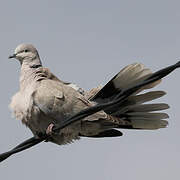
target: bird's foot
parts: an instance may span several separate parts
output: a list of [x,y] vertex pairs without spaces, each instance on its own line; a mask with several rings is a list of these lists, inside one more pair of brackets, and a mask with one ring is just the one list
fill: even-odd
[[46,135],[48,136],[45,141],[46,142],[48,142],[52,140],[52,135],[56,133],[53,132],[53,127],[56,126],[52,123],[50,124],[49,125],[46,130]]
[[52,123],[50,124],[49,125],[46,130],[46,134],[49,136],[51,136],[53,134],[53,130],[54,124]]

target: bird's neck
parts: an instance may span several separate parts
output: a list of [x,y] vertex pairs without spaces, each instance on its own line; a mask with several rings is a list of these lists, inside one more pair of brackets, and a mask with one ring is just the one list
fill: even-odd
[[35,58],[37,59],[33,59],[32,61],[26,60],[25,59],[21,65],[20,80],[20,89],[23,89],[27,87],[27,85],[31,84],[32,83],[36,80],[36,73],[41,66],[42,68],[42,66],[41,62],[39,58]]

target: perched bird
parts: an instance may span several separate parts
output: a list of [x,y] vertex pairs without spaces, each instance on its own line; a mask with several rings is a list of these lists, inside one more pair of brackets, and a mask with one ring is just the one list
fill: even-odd
[[53,126],[62,124],[69,117],[86,108],[94,106],[97,103],[102,103],[111,101],[112,99],[116,99],[118,93],[127,88],[135,85],[151,75],[153,73],[141,63],[135,63],[127,66],[123,69],[115,76],[103,87],[98,87],[86,92],[72,83],[65,82],[59,79],[47,68],[43,67],[37,49],[29,44],[21,44],[15,49],[15,53],[9,57],[19,60],[21,66],[20,79],[20,90],[12,98],[10,106],[16,118],[29,127],[33,134],[38,137],[42,134],[46,133],[50,136],[48,140],[59,145],[71,143],[75,140],[80,139],[81,136],[86,137],[93,137],[97,138],[104,137],[108,137],[123,136],[119,129],[147,129],[152,130],[161,128],[165,128],[169,123],[165,120],[169,116],[164,112],[155,112],[170,108],[167,104],[163,103],[148,104],[148,102],[161,97],[166,94],[164,91],[153,91],[142,93],[143,90],[152,88],[161,82],[160,80],[145,86],[127,98],[121,103],[115,106],[109,107],[104,110],[89,116],[66,127],[59,132],[53,132],[52,130]]

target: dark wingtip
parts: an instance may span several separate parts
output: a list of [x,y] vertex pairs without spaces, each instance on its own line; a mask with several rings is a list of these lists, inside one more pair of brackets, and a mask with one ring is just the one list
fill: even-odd
[[[109,129],[111,130],[107,130],[99,133],[99,134],[92,136],[87,136],[85,137],[96,138],[113,137],[118,137],[123,135],[123,133],[115,129]],[[79,135],[82,136],[84,135]]]

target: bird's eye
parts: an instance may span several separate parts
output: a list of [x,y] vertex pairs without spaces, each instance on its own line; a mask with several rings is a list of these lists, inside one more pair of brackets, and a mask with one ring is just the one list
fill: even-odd
[[25,49],[24,52],[28,52],[28,49]]

